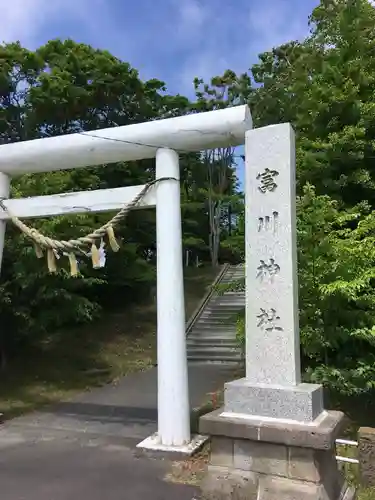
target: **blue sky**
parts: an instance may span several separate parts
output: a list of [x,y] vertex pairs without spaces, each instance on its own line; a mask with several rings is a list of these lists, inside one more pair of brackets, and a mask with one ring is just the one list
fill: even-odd
[[170,92],[178,92],[188,95],[192,95],[192,81],[195,76],[208,78],[229,68],[238,71],[245,71],[256,61],[258,53],[288,40],[303,38],[308,32],[307,18],[319,0],[234,0],[222,2],[211,0],[16,0],[8,2],[0,0],[1,11],[0,22],[0,39],[7,42],[19,40],[27,47],[34,48],[53,38],[69,38],[108,50],[120,58],[129,62],[140,71],[141,78],[156,77],[166,82]]
[[[206,79],[218,74],[229,68],[237,72],[244,72],[256,61],[259,53],[293,39],[302,39],[309,33],[308,16],[319,0],[211,0],[14,0],[7,2],[0,0],[1,13],[0,20],[0,40],[7,42],[19,40],[28,48],[35,48],[54,38],[71,38],[76,41],[90,44],[97,48],[106,49],[139,70],[142,79],[157,78],[166,82],[168,91],[193,97],[193,80],[195,76]],[[243,166],[240,161],[237,169],[241,185],[243,180]]]

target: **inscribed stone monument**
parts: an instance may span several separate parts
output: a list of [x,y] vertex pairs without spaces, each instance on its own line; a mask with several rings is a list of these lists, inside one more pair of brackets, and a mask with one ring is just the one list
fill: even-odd
[[246,142],[246,378],[226,385],[225,412],[312,422],[323,410],[322,387],[310,384],[301,384],[299,323],[298,318],[298,283],[297,272],[294,133],[289,124],[281,124],[251,131]]
[[295,500],[303,498],[311,500],[353,500],[356,492],[347,485],[337,466],[335,455],[335,439],[342,428],[344,420],[342,413],[325,411],[323,407],[323,391],[320,385],[301,383],[296,236],[295,148],[293,130],[289,124],[280,124],[253,130],[246,133],[246,339],[246,377],[225,385],[224,407],[202,417],[200,421],[200,432],[211,435],[211,455],[207,474],[202,484],[203,498],[219,500]]

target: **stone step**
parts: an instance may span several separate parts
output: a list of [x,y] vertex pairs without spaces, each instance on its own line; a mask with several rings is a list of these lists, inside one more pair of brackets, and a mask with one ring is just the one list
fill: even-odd
[[200,317],[210,317],[210,316],[227,317],[231,314],[232,310],[235,314],[235,312],[239,312],[243,310],[243,307],[237,307],[231,306],[233,307],[222,307],[214,308],[206,310],[201,313]]
[[238,302],[247,300],[245,299],[246,295],[241,293],[238,293],[226,292],[223,294],[216,294],[212,295],[211,300],[211,301],[215,302],[219,300],[223,300],[225,302],[236,301],[234,302]]
[[227,281],[231,281],[240,280],[245,278],[245,272],[243,271],[234,271],[236,272],[231,272],[224,275],[220,281],[221,282]]
[[240,295],[234,294],[230,296],[224,295],[213,295],[210,300],[208,304],[211,305],[219,303],[223,303],[228,304],[226,303],[242,304],[246,302],[246,297]]
[[194,327],[191,331],[192,334],[200,335],[205,334],[209,334],[209,332],[217,332],[221,334],[219,335],[227,335],[225,334],[231,335],[232,333],[237,331],[237,329],[235,325],[231,324],[226,325],[224,324],[210,324],[212,325],[199,324]]
[[223,343],[227,343],[238,347],[237,338],[235,335],[226,337],[219,335],[215,334],[217,335],[212,334],[214,335],[199,336],[195,336],[190,340],[189,341],[188,345],[192,344],[205,343],[212,345],[222,345]]
[[246,300],[245,298],[245,294],[234,293],[230,292],[230,293],[226,292],[225,293],[221,295],[217,294],[212,295],[210,302],[214,302],[214,303],[218,301],[229,302],[233,301],[236,302],[242,302]]
[[219,333],[221,332],[208,334],[203,335],[203,331],[202,334],[190,334],[187,338],[187,343],[196,343],[200,342],[215,343],[215,342],[219,345],[222,343],[230,343],[234,345],[238,346],[237,341],[237,337],[234,331],[231,335],[227,335]]
[[191,334],[192,335],[215,335],[219,337],[230,337],[236,334],[237,328],[235,324],[233,323],[225,325],[226,324],[213,324],[209,325],[201,323],[192,328],[189,334],[189,338]]
[[237,315],[241,312],[241,309],[236,310],[235,309],[231,310],[227,310],[223,312],[203,313],[197,320],[197,322],[208,323],[206,322],[215,323],[229,322],[234,325]]
[[[187,339],[187,348],[189,361],[219,363],[239,363],[242,359],[242,351],[236,339],[236,331],[235,317],[245,306],[245,293],[231,291],[220,295],[214,292],[207,304],[196,320]],[[230,266],[220,280],[220,284],[226,284],[241,280],[245,277],[245,266]]]
[[246,294],[244,291],[224,291],[223,293],[219,293],[215,292],[212,296],[213,299],[221,297],[222,298],[230,298],[232,299],[237,297],[241,297],[245,298]]
[[209,302],[206,307],[208,310],[215,309],[231,307],[245,307],[246,301],[244,297],[244,299],[238,298],[233,298],[232,296],[231,300],[227,300],[222,298],[223,297],[213,297]]
[[195,347],[206,346],[210,346],[210,347],[214,346],[232,348],[238,349],[238,344],[236,339],[212,337],[210,338],[204,337],[202,338],[193,338],[187,340],[187,348],[192,349]]
[[200,317],[195,324],[216,325],[235,325],[235,323],[237,316],[241,311],[233,311],[232,313],[224,315],[215,315],[203,317]]
[[220,359],[208,360],[197,358],[199,359],[189,359],[188,361],[189,365],[210,365],[228,367],[234,368],[243,365],[243,361],[235,359],[221,360]]
[[233,353],[228,354],[218,353],[211,353],[208,355],[207,353],[199,354],[196,353],[188,355],[188,361],[202,361],[209,362],[216,361],[220,362],[233,361],[240,363],[243,359],[241,353]]
[[200,345],[223,346],[238,347],[239,345],[236,336],[230,337],[225,337],[214,335],[210,336],[200,337],[194,337],[186,343],[189,349],[191,345],[192,346]]
[[199,353],[193,352],[186,358],[189,360],[201,360],[205,359],[207,361],[214,361],[212,360],[223,361],[234,360],[241,361],[243,358],[240,352],[239,353],[223,352],[218,353],[212,352],[207,352]]
[[219,312],[224,313],[232,309],[239,310],[244,309],[245,305],[245,303],[237,302],[229,302],[231,303],[225,302],[213,302],[208,304],[202,313],[206,313]]
[[233,310],[231,311],[227,311],[224,313],[216,313],[206,314],[203,316],[199,316],[196,322],[218,324],[224,323],[231,324],[235,324],[237,317],[241,312],[241,310]]
[[201,313],[203,314],[199,317],[198,321],[200,320],[219,321],[219,322],[226,319],[233,321],[234,320],[233,316],[241,312],[241,309],[232,309],[234,310],[214,311]]
[[199,341],[188,344],[189,352],[193,352],[193,351],[201,348],[205,348],[213,350],[215,350],[215,348],[222,348],[228,351],[236,350],[240,347],[236,341],[229,340],[223,341],[215,341],[209,342],[211,341],[202,340],[204,341]]
[[203,353],[212,354],[212,353],[219,354],[219,353],[226,354],[231,354],[235,353],[237,354],[241,352],[240,348],[238,346],[236,347],[231,346],[231,347],[216,345],[218,346],[206,345],[200,345],[198,346],[191,346],[190,350],[190,354],[205,354]]
[[191,332],[187,338],[205,338],[210,339],[214,338],[221,339],[235,339],[237,335],[237,331],[234,329],[230,330],[196,330]]
[[223,284],[227,284],[237,282],[244,280],[245,277],[241,275],[233,275],[224,278],[220,281],[219,285]]
[[237,304],[244,304],[246,301],[245,295],[243,296],[242,296],[238,294],[234,294],[229,296],[225,295],[214,295],[209,302],[210,305],[215,304],[219,304],[223,303],[226,304],[230,303]]
[[201,318],[196,322],[194,327],[193,328],[200,326],[204,326],[206,329],[208,326],[217,327],[215,326],[222,327],[235,327],[236,314],[234,313],[232,317],[212,318]]
[[222,298],[218,298],[214,297],[216,298],[211,299],[207,306],[208,309],[224,307],[245,307],[246,302],[245,298],[241,299],[242,298],[231,298],[231,300],[226,300]]
[[206,307],[204,311],[202,311],[202,314],[211,314],[215,312],[224,313],[228,313],[228,311],[235,310],[243,310],[245,306],[245,303],[237,302],[232,302],[228,303],[222,302],[214,302],[216,303],[212,303]]

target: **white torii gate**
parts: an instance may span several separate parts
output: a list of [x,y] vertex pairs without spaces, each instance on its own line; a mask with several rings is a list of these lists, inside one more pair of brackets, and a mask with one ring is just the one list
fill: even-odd
[[[21,174],[79,168],[102,164],[156,157],[156,178],[171,177],[152,187],[142,201],[139,207],[156,206],[157,252],[157,347],[158,369],[158,432],[138,445],[148,449],[170,450],[191,453],[199,444],[199,439],[191,437],[186,348],[180,201],[180,177],[178,152],[195,152],[211,148],[243,145],[245,137],[245,132],[253,127],[249,108],[245,105],[226,109],[131,125],[8,144],[0,146],[0,196],[11,213],[21,218],[31,218],[76,213],[109,211],[119,209],[131,201],[145,186],[137,186],[100,190],[68,193],[19,199],[8,199],[11,177]],[[0,209],[0,266],[2,260],[7,213]]]

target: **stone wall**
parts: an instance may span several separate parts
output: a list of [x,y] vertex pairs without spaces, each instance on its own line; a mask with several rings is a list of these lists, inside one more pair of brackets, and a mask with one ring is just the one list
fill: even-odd
[[363,427],[359,429],[358,436],[358,452],[361,486],[366,487],[375,487],[375,428]]
[[343,415],[338,412],[328,412],[322,417],[320,422],[314,425],[296,423],[249,420],[241,420],[221,416],[220,409],[200,419],[200,431],[211,435],[211,454],[207,474],[202,483],[202,499],[207,500],[349,500],[355,499],[355,492],[345,482],[343,474],[338,470],[335,454],[335,440],[342,429]]
[[[211,457],[208,474],[205,479],[203,490],[206,494],[205,499],[224,500],[229,498],[239,500],[264,499],[287,500],[298,498],[303,494],[304,500],[339,498],[341,490],[345,487],[343,478],[337,476],[337,464],[332,450],[316,450],[270,443],[256,442],[243,439],[236,439],[213,435],[211,445]],[[334,477],[338,477],[338,481],[331,481]]]

